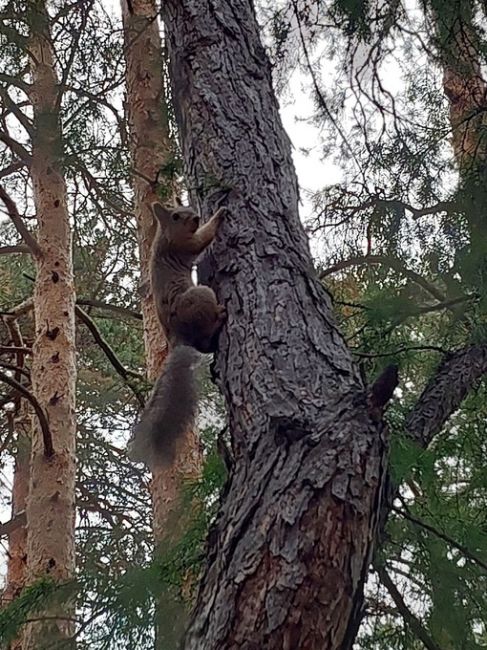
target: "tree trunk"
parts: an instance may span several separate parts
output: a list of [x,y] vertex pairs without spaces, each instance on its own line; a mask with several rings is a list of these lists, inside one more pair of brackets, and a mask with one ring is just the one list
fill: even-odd
[[216,376],[226,398],[235,460],[224,503],[210,538],[208,562],[184,648],[213,649],[246,648],[321,650],[339,648],[346,633],[355,591],[366,571],[375,532],[385,457],[381,427],[369,419],[364,387],[334,321],[329,297],[314,275],[307,239],[298,217],[298,191],[288,138],[283,129],[271,83],[270,65],[260,42],[252,2],[223,0],[216,6],[209,0],[169,0],[162,4],[170,50],[174,99],[190,186],[206,217],[221,202],[230,208],[223,229],[201,269],[229,313],[220,341],[215,366]]
[[[33,427],[30,483],[27,507],[28,534],[27,543],[28,578],[31,583],[40,578],[51,578],[59,582],[73,577],[75,565],[75,443],[76,439],[75,396],[76,369],[75,354],[75,323],[74,319],[75,293],[73,281],[71,238],[66,198],[66,188],[62,171],[62,145],[59,115],[60,93],[57,82],[48,15],[43,0],[30,3],[28,19],[31,27],[29,48],[32,82],[30,95],[34,113],[35,136],[33,140],[31,173],[38,229],[37,237],[42,253],[38,258],[34,297],[36,336],[33,348],[32,378],[33,392],[46,414],[52,439],[43,438],[36,419]],[[73,625],[69,619],[73,611],[71,605],[64,603],[46,610],[50,620],[33,622],[27,626],[24,641],[24,650],[39,649],[47,643],[53,646],[69,638],[73,632]]]
[[450,119],[452,130],[452,143],[455,157],[461,171],[466,172],[477,166],[479,161],[485,161],[487,149],[487,138],[485,133],[487,98],[487,86],[482,76],[480,61],[480,43],[473,25],[472,6],[468,3],[457,2],[447,6],[441,5],[434,13],[435,26],[443,65],[443,88],[449,103]]
[[[21,592],[26,584],[27,577],[26,573],[27,561],[27,530],[25,525],[22,521],[22,512],[25,518],[26,503],[28,491],[29,479],[30,433],[32,424],[30,410],[26,401],[20,403],[19,410],[14,419],[13,424],[16,433],[17,449],[15,457],[12,492],[11,521],[19,520],[19,525],[15,525],[13,529],[8,535],[7,574],[6,579],[6,585],[2,595],[2,606],[8,606]],[[22,642],[20,637],[8,644],[8,650],[22,650]]]
[[[158,177],[162,167],[172,158],[167,119],[167,107],[163,82],[163,58],[155,0],[132,0],[129,7],[126,0],[122,0],[122,12],[125,36],[126,78],[130,141],[133,169],[134,204],[137,226],[142,283],[149,280],[149,259],[154,230],[153,218],[150,203],[156,196],[155,192],[160,186],[171,200],[170,182],[162,177],[158,183]],[[179,444],[175,464],[170,468],[154,468],[151,485],[154,536],[156,544],[168,538],[176,539],[180,528],[175,524],[180,517],[179,496],[183,478],[195,478],[200,475],[202,460],[198,436],[193,431],[189,431]],[[157,315],[151,293],[143,291],[142,306],[147,372],[148,379],[154,381],[160,373],[167,353],[167,343]],[[167,635],[178,638],[181,632],[180,625],[175,625],[176,629],[172,630],[172,623],[177,623],[178,616],[169,624],[167,613],[170,603],[165,602],[161,609],[162,622],[158,625],[156,647],[161,647],[168,642]]]
[[449,103],[453,151],[460,175],[459,194],[459,208],[464,212],[468,226],[470,239],[469,249],[461,261],[461,275],[463,280],[473,291],[482,290],[487,280],[487,257],[485,246],[487,235],[487,220],[484,215],[487,203],[487,85],[482,73],[482,45],[475,22],[473,4],[457,1],[452,3],[441,3],[434,13],[435,29],[439,43],[440,55],[443,66],[443,89]]
[[[167,108],[163,82],[162,48],[157,19],[156,0],[132,0],[130,12],[124,0],[122,6],[125,35],[125,47],[127,70],[127,101],[129,116],[130,140],[133,164],[133,181],[142,282],[149,279],[149,259],[154,230],[153,218],[150,203],[156,196],[158,174],[165,163],[169,161],[171,156],[167,119]],[[167,521],[177,501],[182,476],[198,477],[201,467],[201,457],[198,439],[194,432],[188,432],[179,449],[176,464],[170,469],[159,469],[154,471],[152,485],[155,539],[159,542],[167,533]],[[167,343],[157,316],[151,292],[142,296],[142,308],[147,370],[148,379],[154,381],[160,373],[167,352]]]

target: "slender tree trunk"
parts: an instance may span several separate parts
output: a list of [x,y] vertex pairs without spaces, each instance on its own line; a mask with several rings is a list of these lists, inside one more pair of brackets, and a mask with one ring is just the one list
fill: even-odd
[[[2,606],[7,606],[18,596],[26,585],[27,577],[26,571],[27,563],[27,534],[25,513],[29,482],[30,438],[32,425],[30,405],[18,395],[15,400],[15,410],[12,414],[11,424],[16,443],[16,449],[12,484],[11,515],[12,529],[8,534],[7,571],[5,587],[2,596]],[[4,317],[4,321],[9,331],[11,338],[11,343],[18,348],[24,348],[24,342],[17,318]],[[21,650],[22,645],[20,637],[9,643],[9,650]],[[16,356],[16,365],[19,369],[24,367],[25,357],[24,353],[18,352]],[[14,378],[21,384],[23,380],[22,372],[16,371]]]
[[[31,29],[29,48],[32,82],[30,95],[34,112],[35,136],[33,140],[31,173],[38,228],[37,237],[42,253],[38,260],[34,296],[36,336],[33,348],[32,383],[34,394],[46,414],[49,425],[51,441],[42,436],[36,420],[33,428],[30,483],[27,507],[28,534],[27,541],[28,579],[33,582],[40,578],[50,578],[61,582],[73,577],[75,565],[75,441],[76,437],[75,398],[76,365],[75,358],[75,295],[72,266],[71,238],[62,165],[62,143],[59,116],[60,94],[57,82],[48,15],[45,4],[42,0],[30,2],[28,18]],[[49,619],[28,624],[24,639],[24,650],[37,649],[64,641],[73,634],[73,626],[69,619],[73,611],[71,605],[64,603],[46,610]]]
[[446,5],[439,5],[434,12],[434,18],[438,43],[443,64],[443,88],[449,103],[450,119],[452,130],[452,141],[455,157],[460,169],[464,173],[476,167],[480,161],[485,161],[487,149],[487,137],[485,133],[487,100],[487,86],[482,74],[480,62],[480,43],[473,26],[472,5],[457,0]]
[[378,512],[385,456],[381,428],[368,418],[365,390],[333,318],[329,297],[315,277],[307,240],[298,217],[298,188],[288,139],[282,126],[272,86],[269,61],[259,40],[257,23],[250,0],[237,3],[223,0],[216,6],[209,0],[167,0],[162,7],[169,41],[175,104],[189,181],[206,216],[221,202],[229,206],[228,216],[202,270],[228,311],[228,319],[220,339],[215,371],[228,405],[235,464],[218,520],[210,538],[208,562],[185,645],[187,649],[223,650],[233,648],[322,650],[339,648],[346,632],[355,592],[368,565]]
[[[20,403],[19,410],[14,419],[13,424],[16,434],[17,448],[13,475],[11,521],[20,520],[8,536],[8,548],[6,585],[2,595],[2,605],[7,606],[18,596],[26,585],[27,577],[26,571],[27,563],[27,530],[25,524],[22,520],[25,513],[29,481],[30,433],[32,424],[30,410],[26,401]],[[8,650],[22,650],[22,642],[20,637],[9,644]]]
[[[153,218],[150,203],[156,196],[155,191],[161,186],[169,201],[172,197],[170,182],[162,177],[158,180],[161,169],[172,157],[168,129],[166,97],[164,92],[163,55],[155,0],[132,0],[129,7],[126,0],[122,0],[122,12],[125,36],[126,78],[131,151],[133,164],[133,182],[142,282],[146,282],[149,277],[149,259],[154,230]],[[168,538],[176,539],[180,528],[176,524],[181,514],[179,507],[179,496],[183,478],[194,478],[200,475],[202,461],[199,440],[194,431],[188,431],[184,439],[180,441],[175,464],[170,468],[157,468],[153,470],[151,489],[153,509],[153,530],[156,544]],[[142,307],[147,370],[148,379],[154,381],[160,373],[167,353],[167,343],[156,313],[155,306],[150,292],[143,292]],[[163,647],[168,642],[167,635],[180,636],[181,608],[169,620],[168,609],[173,606],[167,601],[160,604],[161,620],[157,626],[156,647]]]
[[473,14],[474,4],[457,0],[444,4],[434,0],[434,20],[440,56],[443,66],[443,88],[449,103],[453,151],[460,175],[459,194],[461,201],[460,208],[464,211],[469,229],[470,245],[467,259],[462,260],[462,278],[474,291],[484,286],[487,279],[487,257],[485,249],[485,241],[487,237],[487,220],[485,216],[487,205],[487,86],[481,66],[481,41],[478,35]]

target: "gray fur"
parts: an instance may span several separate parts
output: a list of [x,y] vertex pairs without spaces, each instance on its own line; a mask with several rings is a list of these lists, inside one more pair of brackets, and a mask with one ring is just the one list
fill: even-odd
[[136,462],[145,462],[150,468],[155,464],[169,466],[173,463],[176,453],[176,443],[194,423],[197,414],[198,394],[198,384],[194,369],[201,357],[197,350],[185,345],[178,345],[171,351],[142,413],[139,422],[133,427],[133,437],[128,448],[129,457]]

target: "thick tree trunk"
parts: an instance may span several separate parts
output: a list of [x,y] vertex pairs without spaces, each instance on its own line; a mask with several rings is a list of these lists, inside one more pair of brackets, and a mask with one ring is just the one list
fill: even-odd
[[[155,197],[160,170],[172,157],[168,133],[167,108],[163,82],[163,67],[162,48],[155,0],[132,0],[129,7],[126,0],[121,0],[125,38],[126,78],[130,141],[133,166],[134,203],[137,226],[142,282],[149,280],[149,259],[154,230],[153,218],[150,203]],[[202,460],[199,439],[194,431],[188,431],[179,444],[175,464],[169,468],[153,468],[151,487],[154,537],[156,544],[168,538],[176,539],[179,531],[176,523],[181,517],[179,496],[183,478],[195,478],[200,475]],[[144,338],[148,379],[154,381],[160,373],[167,353],[167,343],[157,315],[151,293],[144,292],[142,299]],[[165,599],[159,605],[159,615],[156,626],[156,648],[175,645],[181,634],[185,616],[181,605],[169,602]],[[170,201],[171,197],[170,182],[162,176],[159,180]],[[168,611],[173,613],[169,620]]]
[[210,537],[208,564],[185,645],[187,649],[249,648],[319,650],[339,648],[346,632],[354,595],[368,565],[376,524],[385,456],[380,427],[372,423],[367,412],[365,391],[332,315],[330,299],[314,275],[307,241],[298,216],[298,189],[288,139],[282,126],[271,82],[270,66],[259,38],[252,2],[223,0],[216,6],[209,0],[167,0],[163,6],[170,51],[175,103],[189,180],[205,216],[221,201],[229,207],[228,217],[207,261],[204,274],[229,312],[220,340],[215,372],[228,404],[230,429],[236,462],[216,525]]
[[[34,395],[46,413],[52,440],[44,440],[36,420],[33,427],[30,483],[27,507],[28,536],[27,541],[28,577],[30,582],[47,577],[62,582],[74,576],[75,556],[74,528],[75,518],[75,441],[76,437],[75,398],[76,367],[75,356],[75,324],[74,319],[75,293],[73,281],[71,239],[66,197],[66,189],[61,167],[62,147],[58,109],[60,101],[55,68],[55,59],[49,31],[49,19],[44,2],[37,0],[30,4],[29,20],[31,27],[29,48],[32,78],[31,99],[34,112],[35,137],[32,144],[32,160],[31,171],[38,228],[37,237],[42,253],[38,260],[34,297],[36,336],[33,348],[32,381]],[[47,644],[56,645],[72,635],[73,627],[69,620],[72,610],[68,603],[49,610],[46,614],[53,618],[28,624],[24,640],[24,650],[38,649]],[[52,454],[49,441],[55,450]]]

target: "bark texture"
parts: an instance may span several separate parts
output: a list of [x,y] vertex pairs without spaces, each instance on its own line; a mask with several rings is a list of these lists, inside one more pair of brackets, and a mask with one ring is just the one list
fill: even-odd
[[[42,253],[38,258],[34,297],[36,335],[33,348],[32,379],[33,393],[47,415],[55,454],[46,457],[42,434],[36,421],[33,426],[30,483],[27,507],[28,536],[27,540],[28,578],[31,583],[46,576],[63,582],[73,576],[75,564],[74,526],[75,520],[75,443],[76,439],[75,396],[76,369],[75,356],[75,325],[74,318],[75,296],[72,265],[71,238],[66,198],[66,188],[62,171],[62,149],[59,116],[59,92],[55,68],[55,60],[49,30],[49,19],[44,2],[37,0],[30,4],[29,19],[31,30],[29,47],[32,82],[30,96],[34,113],[35,136],[32,143],[32,159],[31,172],[37,221],[37,239]],[[60,618],[34,622],[27,626],[24,641],[25,650],[42,648],[47,643],[54,645],[68,638],[73,632],[72,625],[67,619],[72,611],[69,604],[47,611],[51,618],[59,614]]]
[[442,428],[451,415],[457,410],[468,393],[475,388],[487,372],[487,347],[472,345],[449,355],[445,358],[434,375],[428,383],[406,420],[406,434],[422,447],[427,448],[435,436]]
[[230,208],[221,234],[200,269],[203,279],[212,285],[229,313],[216,357],[215,372],[227,402],[234,453],[236,461],[217,522],[210,536],[208,562],[185,645],[185,649],[328,649],[341,647],[351,613],[354,593],[368,565],[378,509],[385,454],[380,425],[373,424],[368,416],[366,393],[333,317],[329,297],[315,276],[306,237],[298,217],[298,192],[289,141],[283,129],[271,83],[270,65],[259,39],[255,15],[251,1],[167,0],[162,9],[169,41],[174,98],[189,182],[203,215],[210,215],[220,202]]
[[[167,109],[163,81],[162,47],[155,0],[132,0],[129,7],[126,0],[122,0],[122,10],[125,37],[126,77],[130,144],[134,170],[133,175],[134,199],[137,226],[142,283],[149,279],[149,261],[151,246],[154,235],[154,224],[150,203],[156,196],[158,173],[171,156],[167,118]],[[197,435],[189,430],[178,449],[176,463],[170,468],[154,469],[151,487],[153,510],[153,528],[156,541],[161,541],[168,532],[168,521],[173,510],[177,508],[178,495],[182,477],[195,477],[199,475],[202,459]],[[152,382],[158,377],[167,353],[167,343],[157,315],[151,293],[143,293],[142,308],[147,370],[147,376]]]

